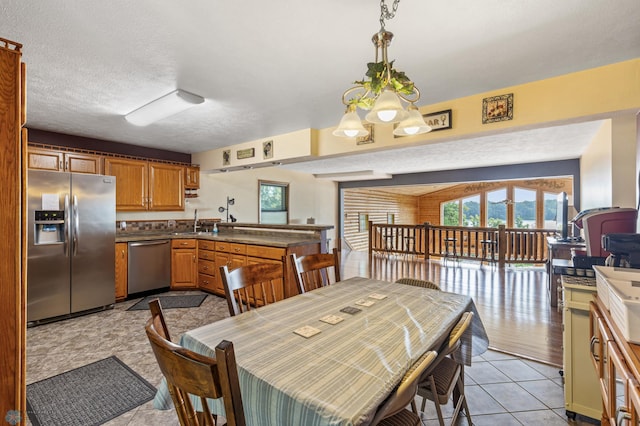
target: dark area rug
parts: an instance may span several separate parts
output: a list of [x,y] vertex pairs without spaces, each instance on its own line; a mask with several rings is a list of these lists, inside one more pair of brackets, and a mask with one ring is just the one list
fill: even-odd
[[27,412],[32,425],[39,426],[100,425],[150,400],[155,396],[156,388],[117,358],[113,356],[76,369],[27,385]]
[[184,295],[180,296],[147,296],[126,310],[149,310],[149,302],[154,299],[160,299],[160,302],[163,309],[182,308],[188,308],[199,307],[207,296],[208,295]]

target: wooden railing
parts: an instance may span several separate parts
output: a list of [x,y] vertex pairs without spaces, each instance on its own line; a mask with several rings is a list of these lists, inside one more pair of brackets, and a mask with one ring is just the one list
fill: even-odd
[[475,260],[495,262],[502,266],[506,263],[545,263],[547,259],[547,246],[546,237],[554,235],[556,230],[542,229],[506,228],[502,224],[498,228],[480,227],[460,227],[431,225],[427,223],[420,225],[407,225],[375,224],[369,221],[369,257],[376,253],[386,255],[412,255],[428,259],[432,257]]

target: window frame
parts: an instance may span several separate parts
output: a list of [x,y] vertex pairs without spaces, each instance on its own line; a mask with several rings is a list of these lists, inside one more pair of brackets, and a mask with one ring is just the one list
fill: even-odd
[[[259,223],[282,224],[289,224],[290,199],[290,185],[288,182],[284,182],[265,180],[258,180],[258,209]],[[263,187],[279,187],[283,192],[284,204],[283,209],[275,210],[267,210],[263,209],[263,200],[262,195],[263,191]],[[285,222],[265,222],[264,219],[263,213],[278,213],[283,211],[285,214]]]

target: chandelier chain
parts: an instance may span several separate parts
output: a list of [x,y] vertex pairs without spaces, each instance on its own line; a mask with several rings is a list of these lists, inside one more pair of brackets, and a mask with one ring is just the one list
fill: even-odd
[[385,29],[385,20],[390,20],[394,18],[397,10],[398,6],[400,0],[394,0],[392,5],[392,9],[390,12],[389,8],[385,2],[385,0],[380,0],[380,6],[381,10],[380,19],[381,29]]

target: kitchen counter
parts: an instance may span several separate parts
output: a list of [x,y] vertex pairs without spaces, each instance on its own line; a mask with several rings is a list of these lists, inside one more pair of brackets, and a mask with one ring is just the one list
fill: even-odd
[[315,243],[320,243],[321,239],[315,236],[302,234],[276,232],[267,234],[265,233],[253,233],[229,231],[222,231],[216,234],[209,232],[168,232],[164,233],[152,232],[120,233],[116,235],[116,242],[145,241],[167,239],[201,239],[215,241],[262,245],[267,246],[284,248]]
[[[146,241],[164,239],[200,239],[232,243],[236,243],[284,248],[314,244],[319,244],[321,250],[328,251],[327,231],[335,227],[331,225],[299,224],[278,225],[273,224],[238,223],[216,222],[219,233],[207,232],[190,232],[184,228],[174,229],[157,229],[142,231],[117,231],[116,242]],[[211,229],[212,225],[202,221],[202,229]]]
[[[303,256],[328,250],[328,239],[325,233],[334,226],[318,225],[277,225],[255,224],[217,224],[219,232],[191,232],[185,227],[122,231],[118,229],[115,242],[125,246],[131,242],[180,239],[201,240],[191,245],[193,252],[187,254],[190,260],[197,252],[198,268],[191,270],[192,274],[185,288],[197,287],[224,296],[224,289],[214,271],[224,264],[234,267],[245,264],[249,261],[282,262],[286,271],[283,282],[283,290],[285,297],[290,297],[299,293],[290,259],[291,255]],[[177,263],[180,255],[185,255],[179,250],[172,250],[172,267],[189,276],[186,265],[192,268],[192,261],[181,264]],[[211,229],[203,220],[201,229]],[[218,242],[214,245],[206,243],[206,241]]]

